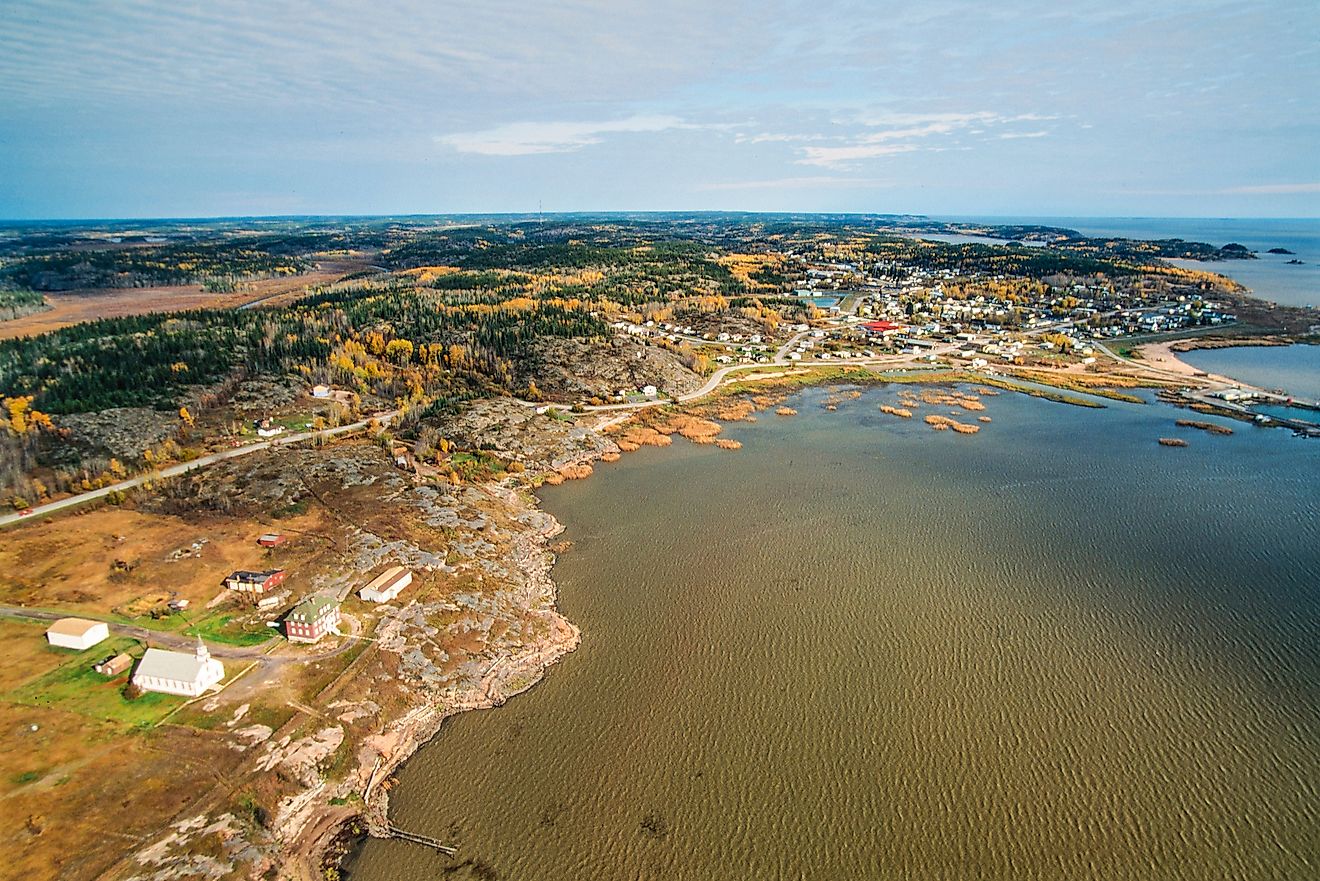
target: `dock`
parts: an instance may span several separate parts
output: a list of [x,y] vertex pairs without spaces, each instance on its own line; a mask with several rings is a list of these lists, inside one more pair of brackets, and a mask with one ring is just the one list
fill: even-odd
[[387,837],[394,838],[429,847],[451,857],[457,855],[457,848],[447,845],[435,838],[406,831],[392,824],[386,826]]

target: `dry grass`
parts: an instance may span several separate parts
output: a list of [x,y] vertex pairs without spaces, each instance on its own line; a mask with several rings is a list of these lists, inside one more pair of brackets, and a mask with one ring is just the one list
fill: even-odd
[[919,396],[921,401],[929,405],[955,406],[967,411],[977,412],[986,410],[984,404],[980,403],[979,398],[975,395],[956,390],[923,389]]
[[926,416],[924,421],[935,430],[946,430],[951,429],[960,434],[975,434],[980,430],[980,426],[976,425],[961,423],[949,417],[932,414]]
[[624,429],[616,441],[621,451],[632,452],[643,446],[652,446],[661,447],[670,445],[673,439],[649,426],[633,425]]
[[1213,434],[1224,435],[1231,435],[1234,433],[1232,428],[1213,423],[1188,419],[1180,419],[1175,423],[1179,426],[1196,428]]
[[0,726],[6,731],[20,733],[5,737],[11,747],[0,752],[0,846],[7,852],[6,877],[84,879],[100,877],[119,858],[129,838],[155,833],[162,817],[169,817],[236,767],[240,756],[212,738],[196,736],[191,730],[167,727],[148,733],[54,709],[0,703]]
[[744,399],[740,400],[726,400],[714,412],[715,417],[724,421],[745,421],[755,419],[751,416],[757,408],[754,401]]
[[778,416],[790,416],[797,415],[797,410],[786,406],[782,406],[775,411]]
[[558,470],[558,474],[567,480],[585,479],[593,473],[593,469],[591,465],[587,463],[579,463],[581,464],[566,465]]
[[668,435],[677,434],[696,443],[712,443],[723,428],[716,422],[699,417],[683,414],[676,414],[656,424],[654,428],[657,432]]
[[890,406],[891,405],[881,405],[880,410],[884,413],[902,418],[912,418],[912,413],[909,409]]
[[[202,515],[179,518],[108,506],[82,513],[39,521],[7,531],[0,547],[0,565],[8,576],[0,582],[0,603],[58,608],[66,611],[130,617],[146,614],[174,596],[191,601],[193,614],[223,590],[222,579],[236,568],[287,568],[296,587],[299,567],[322,547],[309,533],[320,529],[324,513],[317,510],[270,525]],[[291,534],[293,539],[278,549],[268,550],[255,544],[257,536],[271,528]],[[200,549],[193,550],[193,543],[203,540]]]

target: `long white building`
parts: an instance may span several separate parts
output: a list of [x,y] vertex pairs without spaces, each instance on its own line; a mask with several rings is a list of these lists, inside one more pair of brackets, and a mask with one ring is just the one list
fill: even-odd
[[149,647],[132,675],[132,683],[144,690],[193,697],[200,695],[224,679],[225,673],[222,663],[212,657],[200,638],[195,652],[177,652]]

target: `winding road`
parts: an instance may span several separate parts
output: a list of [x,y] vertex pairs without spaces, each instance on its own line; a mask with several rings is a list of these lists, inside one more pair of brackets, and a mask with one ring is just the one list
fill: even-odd
[[364,429],[374,420],[384,426],[399,414],[397,410],[384,413],[347,425],[316,431],[308,431],[276,437],[265,441],[221,451],[125,480],[115,484],[30,508],[22,512],[0,515],[0,528],[19,522],[30,520],[105,497],[113,493],[134,489],[150,481],[182,475],[230,459],[242,457],[260,451],[322,437],[331,437]]
[[[51,502],[19,512],[0,515],[0,528],[51,514],[108,496],[112,493],[130,490],[152,481],[181,475],[225,461],[276,447],[324,437],[330,437],[365,429],[373,420],[385,426],[399,414],[396,409],[351,424],[318,431],[306,431],[214,453],[116,483],[112,485]],[[818,360],[791,361],[788,356],[793,347],[812,331],[802,331],[795,334],[776,351],[774,358],[766,362],[728,365],[715,370],[700,387],[689,393],[646,401],[585,406],[585,412],[630,411],[676,403],[688,403],[710,395],[723,384],[730,375],[737,372],[772,367],[863,366],[898,365],[911,361],[912,355],[902,355],[822,361]],[[941,355],[957,349],[955,345],[947,344],[930,350],[927,354]],[[524,406],[531,408],[546,406],[542,403],[514,399]],[[1056,329],[1059,325],[1036,330]]]

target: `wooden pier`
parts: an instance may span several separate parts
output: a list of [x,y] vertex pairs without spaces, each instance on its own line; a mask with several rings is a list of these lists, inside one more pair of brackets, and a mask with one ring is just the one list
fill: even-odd
[[391,824],[386,826],[387,837],[394,838],[429,847],[451,857],[457,855],[457,848],[446,845],[437,839],[427,836],[409,832]]

